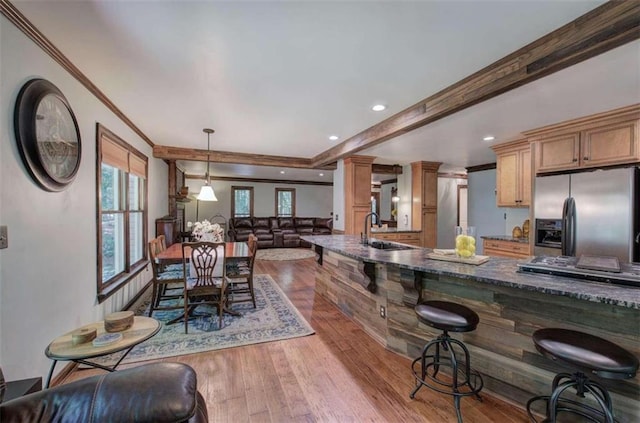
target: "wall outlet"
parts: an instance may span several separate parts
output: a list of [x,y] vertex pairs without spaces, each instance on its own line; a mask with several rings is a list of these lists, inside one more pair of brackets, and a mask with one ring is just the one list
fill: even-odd
[[380,308],[379,313],[381,318],[386,318],[386,307],[381,305],[380,304]]
[[0,249],[3,249],[8,248],[8,233],[7,226],[0,226]]

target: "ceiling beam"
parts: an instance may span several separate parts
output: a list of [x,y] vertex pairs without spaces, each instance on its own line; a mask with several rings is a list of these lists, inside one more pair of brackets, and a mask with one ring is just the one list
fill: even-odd
[[312,160],[308,158],[302,158],[283,156],[265,155],[245,153],[240,153],[186,148],[156,145],[153,148],[153,157],[169,161],[173,160],[196,161],[206,162],[208,160],[214,163],[244,164],[249,165],[294,168],[335,170],[337,166],[335,162],[320,166],[313,166]]
[[[212,181],[243,182],[250,183],[265,183],[295,185],[303,185],[326,186],[333,186],[333,182],[314,181],[292,180],[286,180],[262,178],[238,177],[227,177],[211,175],[209,179]],[[191,174],[185,174],[185,179],[206,180],[206,176]]]
[[386,141],[506,92],[632,41],[640,38],[640,1],[610,1],[460,81],[323,152],[313,158],[313,166],[319,166],[345,158]]
[[391,165],[377,164],[373,163],[371,172],[375,174],[379,174],[398,175],[403,173],[402,166],[398,165]]

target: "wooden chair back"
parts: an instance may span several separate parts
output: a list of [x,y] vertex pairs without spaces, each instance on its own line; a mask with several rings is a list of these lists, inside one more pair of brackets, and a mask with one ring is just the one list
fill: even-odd
[[201,242],[182,243],[184,290],[184,302],[185,306],[184,313],[185,333],[188,333],[188,318],[189,308],[202,304],[210,304],[215,306],[218,310],[220,329],[224,324],[223,318],[224,308],[227,303],[227,287],[225,255],[225,243]]
[[159,265],[157,264],[156,259],[158,254],[163,251],[162,248],[161,242],[157,237],[148,241],[149,255],[151,261],[154,278],[158,278],[158,274],[160,271]]
[[166,250],[166,239],[165,235],[159,235],[156,239],[158,240],[160,248],[161,248],[160,251],[162,251]]
[[258,243],[258,238],[254,234],[250,234],[247,241],[250,253],[252,257],[256,255]]
[[[224,280],[225,272],[225,243],[203,242],[195,242],[191,243],[182,243],[183,257],[183,270],[186,278],[190,280],[190,288],[219,287]],[[190,248],[190,253],[186,253],[188,248]]]

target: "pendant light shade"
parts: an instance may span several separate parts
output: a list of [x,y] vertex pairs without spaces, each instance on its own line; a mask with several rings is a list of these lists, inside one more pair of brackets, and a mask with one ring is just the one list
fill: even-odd
[[207,167],[206,180],[205,184],[196,198],[200,201],[218,201],[213,188],[210,183],[209,164],[209,156],[210,138],[210,134],[214,132],[214,130],[209,128],[204,128],[203,132],[207,133]]
[[214,191],[212,187],[209,185],[205,185],[201,187],[201,190],[197,197],[197,200],[202,201],[218,201]]

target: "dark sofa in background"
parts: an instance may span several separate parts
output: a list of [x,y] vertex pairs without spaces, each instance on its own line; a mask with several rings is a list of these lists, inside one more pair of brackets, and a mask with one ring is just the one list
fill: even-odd
[[258,239],[258,248],[308,247],[311,245],[300,239],[300,235],[323,235],[332,233],[332,218],[304,217],[245,217],[241,218],[232,218],[228,221],[229,227],[228,233],[230,241],[239,242],[247,241],[250,234],[256,235]]

